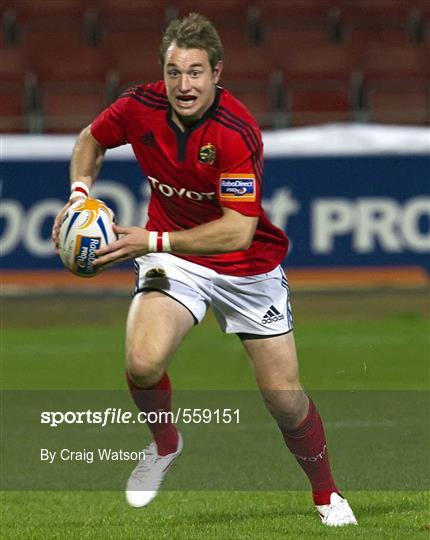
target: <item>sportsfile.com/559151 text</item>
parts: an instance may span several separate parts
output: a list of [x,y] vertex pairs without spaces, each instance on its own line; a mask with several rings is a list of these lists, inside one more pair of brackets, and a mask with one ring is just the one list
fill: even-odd
[[118,408],[107,408],[101,411],[94,411],[89,409],[85,411],[42,411],[40,417],[40,423],[49,425],[49,427],[57,427],[63,424],[94,424],[103,427],[115,424],[145,424],[160,423],[207,424],[211,423],[222,424],[240,424],[240,409],[226,408],[218,408],[214,409],[206,408],[186,408],[180,407],[175,411],[168,411],[160,410],[148,412],[140,412],[136,413]]

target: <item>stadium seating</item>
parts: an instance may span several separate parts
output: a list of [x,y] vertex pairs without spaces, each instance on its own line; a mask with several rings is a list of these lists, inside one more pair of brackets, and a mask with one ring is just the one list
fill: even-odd
[[90,47],[86,47],[77,43],[72,46],[60,46],[53,48],[47,48],[41,55],[35,51],[30,51],[26,52],[26,66],[36,74],[40,84],[46,84],[57,81],[74,83],[76,82],[81,84],[87,82],[103,84],[104,80],[112,65],[108,56],[104,55],[102,50]]
[[267,59],[268,65],[281,65],[287,62],[292,50],[296,49],[300,50],[312,47],[317,48],[324,46],[330,43],[330,37],[327,29],[311,29],[277,28],[273,28],[265,34],[264,40],[260,45]]
[[83,0],[16,0],[5,7],[2,17],[2,21],[6,36],[10,44],[18,44],[23,37],[33,33],[36,35],[51,30],[64,31],[65,35],[69,34],[73,31],[79,35],[86,35],[89,40],[93,39],[91,35],[95,23],[94,14],[90,7],[90,3]]
[[219,0],[210,2],[206,2],[204,6],[199,4],[192,0],[179,0],[174,3],[180,16],[188,15],[188,13],[197,11],[202,13],[210,19],[219,28],[235,28],[239,33],[242,28],[246,32],[246,25],[252,15],[252,2],[245,2],[242,0]]
[[362,30],[391,28],[392,29],[404,29],[412,22],[414,18],[419,16],[419,7],[420,1],[400,0],[350,0],[346,1],[341,1],[336,3],[342,24],[349,29],[362,29]]
[[292,87],[287,90],[286,102],[287,110],[287,125],[294,126],[316,124],[330,122],[340,122],[353,120],[353,103],[350,86],[346,85],[321,82],[317,84],[313,83],[309,85],[297,85]]
[[15,9],[20,23],[43,25],[49,24],[52,19],[81,19],[86,7],[92,3],[84,0],[15,0],[9,3],[8,9]]
[[61,122],[58,116],[72,117],[79,108],[82,120],[94,115],[94,110],[89,114],[91,105],[97,108],[113,99],[126,88],[137,83],[161,79],[162,74],[158,54],[161,31],[172,17],[198,9],[216,23],[225,47],[225,68],[221,83],[243,100],[265,128],[357,119],[372,121],[429,124],[428,86],[430,79],[430,1],[421,0],[222,0],[199,6],[190,0],[0,0],[0,9],[3,31],[0,46],[0,97],[4,96],[2,111],[2,130],[35,130],[39,124],[33,119],[49,114],[58,118],[41,123],[47,130],[74,131],[83,125],[73,119]]
[[117,58],[114,62],[113,78],[110,80],[112,86],[110,90],[114,96],[118,95],[124,90],[129,87],[146,82],[153,82],[162,79],[162,70],[161,66],[158,62],[158,55],[146,53],[139,56],[138,60],[132,56],[126,55],[121,58]]
[[[43,131],[50,133],[76,133],[91,122],[94,117],[107,105],[104,95],[99,91],[94,91],[76,88],[71,89],[66,85],[45,88],[42,99],[43,123]],[[72,114],[65,115],[63,111],[73,111]]]
[[21,52],[16,48],[0,46],[0,79],[2,86],[6,83],[17,83],[23,80],[26,69]]
[[244,103],[248,109],[255,117],[261,128],[268,129],[276,127],[279,121],[279,116],[276,112],[279,107],[279,92],[278,83],[276,79],[276,73],[261,79],[257,78],[250,80],[235,78],[229,75],[228,69],[220,82],[221,86],[233,93],[233,95]]
[[422,40],[427,48],[428,49],[430,49],[430,5],[428,6],[428,10],[424,15],[424,11],[423,13],[422,26],[421,24],[420,31],[420,36]]
[[286,81],[297,80],[324,80],[349,81],[354,70],[360,68],[356,60],[350,53],[347,47],[342,46],[338,44],[321,44],[317,46],[304,46],[301,48],[293,48],[284,55],[280,54],[273,59],[274,65],[283,71]]
[[35,83],[34,78],[31,73],[27,73],[25,64],[19,49],[3,46],[0,49],[0,132],[20,132],[29,130],[29,123],[26,117],[27,109],[30,109],[35,99]]
[[108,83],[112,68],[109,57],[103,53],[102,49],[89,45],[86,41],[82,26],[73,22],[67,27],[41,27],[35,26],[25,27],[18,45],[11,50],[19,50],[27,74],[31,74],[36,84],[28,111],[31,129],[43,129],[48,132],[75,132],[84,126],[95,114],[97,110],[107,103]]
[[251,80],[266,80],[270,71],[270,64],[267,63],[267,59],[261,47],[252,44],[248,39],[244,31],[240,32],[236,30],[226,29],[221,29],[220,34],[224,47],[224,61],[225,75],[232,79]]
[[[73,55],[73,51],[86,45],[81,25],[71,25],[65,28],[37,29],[26,30],[21,33],[20,42],[18,46],[25,62],[29,65],[43,63],[45,56],[51,56],[56,54],[59,60],[62,54],[66,54],[66,61],[72,60]],[[82,58],[78,59],[82,62]]]
[[377,42],[372,42],[363,51],[361,62],[364,73],[367,80],[385,79],[386,80],[411,79],[411,78],[419,80],[426,79],[430,76],[430,50],[421,45],[405,43],[399,44],[393,44]]
[[259,0],[254,3],[260,12],[263,23],[271,28],[275,27],[303,29],[326,29],[330,16],[331,8],[333,7],[332,2],[325,0],[291,0],[287,1],[281,0]]
[[343,35],[343,40],[349,47],[351,51],[351,54],[358,56],[372,43],[378,42],[383,46],[388,46],[412,43],[416,41],[406,28],[398,29],[380,29],[376,28],[372,29],[359,29],[351,28],[346,30]]
[[117,95],[126,88],[139,83],[147,82],[151,82],[162,78],[162,70],[158,60],[161,35],[161,30],[157,28],[143,28],[134,30],[111,29],[103,34],[102,41],[100,46],[106,58],[109,58],[115,78],[115,87],[111,89],[113,95]]
[[0,132],[6,132],[13,133],[27,131],[26,112],[26,95],[22,86],[16,86],[14,85],[7,88],[2,88],[0,92]]
[[167,0],[147,1],[149,0],[92,0],[92,6],[96,13],[98,22],[104,30],[132,30],[152,28],[161,30],[175,13],[175,10],[172,11],[172,3]]
[[399,83],[395,85],[379,85],[371,86],[367,91],[367,101],[368,119],[373,122],[393,124],[429,125],[430,121],[430,84],[425,85],[405,83]]

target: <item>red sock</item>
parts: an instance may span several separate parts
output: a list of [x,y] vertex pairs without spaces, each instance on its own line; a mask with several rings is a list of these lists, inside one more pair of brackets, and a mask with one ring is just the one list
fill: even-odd
[[[172,391],[169,377],[166,372],[157,384],[150,388],[142,388],[134,384],[126,371],[126,378],[131,394],[136,405],[140,411],[148,413],[154,411],[171,411],[171,399]],[[173,423],[169,421],[165,422],[146,423],[151,431],[155,441],[159,455],[166,455],[176,451],[178,444],[178,433]]]
[[295,429],[287,429],[280,426],[281,431],[287,446],[294,456],[308,477],[312,487],[314,504],[319,505],[330,504],[330,494],[338,491],[332,477],[328,455],[326,440],[323,426],[321,418],[313,402],[309,398],[309,410],[305,419]]

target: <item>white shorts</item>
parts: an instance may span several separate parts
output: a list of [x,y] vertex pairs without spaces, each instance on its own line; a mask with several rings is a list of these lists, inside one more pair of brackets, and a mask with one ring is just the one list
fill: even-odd
[[213,270],[166,253],[152,253],[135,259],[136,283],[134,294],[153,290],[157,290],[175,299],[189,310],[198,324],[203,319],[208,308],[211,307],[222,330],[227,333],[237,333],[243,339],[253,339],[279,335],[291,331],[293,327],[288,281],[280,265],[268,273],[244,277],[220,274]]

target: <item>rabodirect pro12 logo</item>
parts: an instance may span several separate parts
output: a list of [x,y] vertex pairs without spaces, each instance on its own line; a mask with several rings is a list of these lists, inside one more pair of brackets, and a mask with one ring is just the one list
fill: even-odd
[[256,185],[255,176],[251,174],[222,174],[220,177],[220,201],[252,202],[256,200]]
[[100,237],[78,236],[76,240],[75,261],[75,272],[82,275],[94,273],[93,263],[95,258],[95,252],[100,246]]

